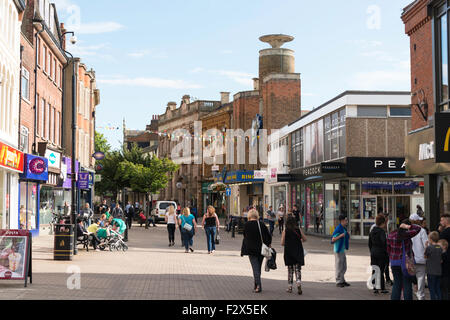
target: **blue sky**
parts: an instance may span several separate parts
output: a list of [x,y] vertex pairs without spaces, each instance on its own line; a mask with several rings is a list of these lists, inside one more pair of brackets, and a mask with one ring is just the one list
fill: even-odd
[[[296,60],[296,72],[301,73],[302,85],[302,108],[308,110],[325,102],[346,90],[410,90],[409,40],[400,17],[402,9],[413,0],[329,0],[317,1],[295,0],[230,0],[226,1],[212,0],[128,0],[55,0],[60,21],[65,23],[67,29],[77,31],[78,44],[67,49],[96,71],[98,86],[101,91],[101,102],[97,110],[97,130],[106,135],[111,145],[117,148],[122,140],[122,121],[124,117],[129,129],[144,129],[154,114],[163,114],[168,101],[175,101],[179,105],[182,95],[187,94],[202,100],[220,100],[220,91],[235,93],[252,89],[252,78],[258,75],[258,51],[269,46],[257,40],[261,35],[277,33],[292,35],[296,39],[283,47],[295,50]],[[108,130],[101,127],[119,127],[121,130]]]

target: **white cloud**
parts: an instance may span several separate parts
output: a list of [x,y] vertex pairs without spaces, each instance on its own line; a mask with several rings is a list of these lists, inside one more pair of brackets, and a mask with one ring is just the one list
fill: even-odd
[[207,70],[201,67],[198,67],[191,70],[190,69],[190,73],[198,73],[205,72],[216,75],[226,77],[242,85],[248,86],[251,87],[253,86],[253,81],[254,75],[248,73],[236,71],[226,70]]
[[138,78],[125,78],[103,79],[99,79],[98,82],[103,84],[116,85],[135,86],[157,88],[161,88],[184,89],[198,89],[203,87],[201,85],[186,82],[182,80],[175,80],[156,78],[150,78],[140,77]]
[[196,67],[198,68],[195,68],[188,72],[193,73],[197,73],[205,71],[205,69],[200,67]]
[[72,44],[68,42],[67,45],[67,50],[75,56],[94,56],[98,55],[98,51],[106,48],[109,44],[105,43],[100,43],[102,44],[84,46],[82,45],[83,41],[78,41],[76,45],[72,45]]
[[67,26],[68,29],[72,29],[78,34],[98,34],[112,32],[117,31],[124,28],[124,26],[118,23],[114,22],[93,22],[91,23],[82,23],[81,25],[77,26]]
[[157,59],[163,59],[168,58],[167,54],[161,51],[154,50],[150,50],[146,49],[148,50],[140,50],[133,52],[129,53],[128,56],[129,56],[136,59],[142,58],[146,56]]
[[409,64],[406,68],[407,63],[405,62],[399,64],[391,69],[378,70],[362,72],[359,72],[353,75],[349,81],[352,88],[360,90],[410,90],[410,84],[411,82]]

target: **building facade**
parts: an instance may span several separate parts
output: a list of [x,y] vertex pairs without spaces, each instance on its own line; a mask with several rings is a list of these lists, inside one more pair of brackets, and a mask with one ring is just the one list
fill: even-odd
[[0,2],[0,109],[0,229],[18,229],[19,225],[18,208],[18,184],[19,174],[23,172],[23,153],[18,150],[19,146],[19,119],[20,113],[19,108],[20,68],[20,34],[21,24],[25,7],[25,2],[18,0],[7,0]]
[[402,19],[405,25],[405,33],[409,36],[411,57],[411,83],[412,127],[406,139],[406,165],[408,176],[424,176],[425,184],[425,205],[424,209],[430,229],[435,230],[439,222],[439,216],[450,211],[450,119],[448,73],[449,45],[449,13],[450,7],[446,1],[436,1],[416,0],[403,10]]
[[[401,220],[408,217],[418,204],[424,206],[424,182],[420,177],[410,178],[406,176],[405,163],[405,145],[404,140],[411,127],[411,108],[409,104],[410,92],[379,92],[347,91],[313,110],[281,130],[282,134],[279,138],[278,147],[284,150],[284,158],[290,158],[288,175],[275,173],[271,180],[280,183],[289,183],[272,188],[271,197],[274,208],[285,203],[289,212],[296,204],[303,217],[303,225],[308,232],[326,235],[331,235],[338,223],[338,217],[341,213],[349,218],[349,230],[354,238],[366,238],[378,213],[389,213],[390,225],[392,229],[398,226]],[[287,144],[290,156],[286,155],[285,145]],[[290,141],[285,141],[287,133]]]

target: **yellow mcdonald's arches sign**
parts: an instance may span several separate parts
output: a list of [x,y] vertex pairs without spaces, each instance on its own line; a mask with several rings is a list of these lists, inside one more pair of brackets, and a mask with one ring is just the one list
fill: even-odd
[[444,146],[444,152],[448,152],[449,151],[450,137],[450,128],[449,126],[446,136]]
[[60,244],[61,247],[64,246],[65,243],[63,239],[62,241],[61,239]]

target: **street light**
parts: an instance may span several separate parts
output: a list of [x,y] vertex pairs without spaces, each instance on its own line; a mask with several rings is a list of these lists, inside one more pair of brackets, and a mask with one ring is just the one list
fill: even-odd
[[[76,243],[77,241],[76,212],[77,208],[76,201],[77,203],[76,192],[76,132],[76,82],[75,63],[73,55],[69,52],[64,49],[63,50],[66,54],[70,55],[72,63],[73,70],[72,71],[72,144],[71,175],[71,184],[72,182],[71,195],[72,206],[71,215],[71,222],[74,228],[73,233],[73,254],[76,255],[77,253],[77,247]],[[67,34],[72,34],[70,41],[72,45],[76,44],[77,40],[74,33],[75,32],[67,31],[62,34],[62,38]]]

